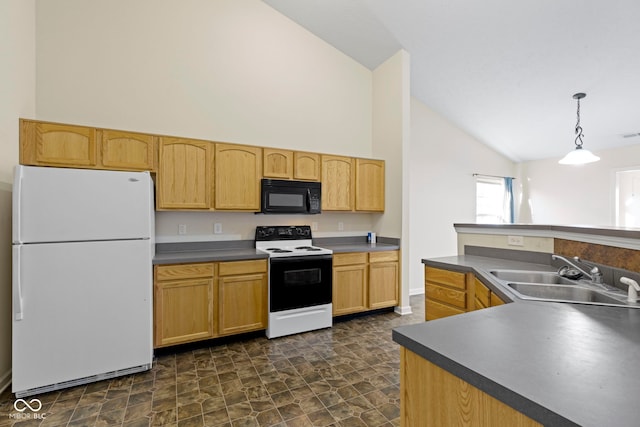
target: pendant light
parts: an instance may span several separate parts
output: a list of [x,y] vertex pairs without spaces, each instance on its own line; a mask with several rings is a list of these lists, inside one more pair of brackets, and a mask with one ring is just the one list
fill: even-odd
[[579,165],[599,161],[600,158],[582,147],[583,143],[582,139],[583,137],[582,128],[580,125],[580,100],[587,96],[585,93],[575,93],[572,98],[577,100],[577,122],[575,128],[576,137],[575,142],[576,148],[559,161],[560,164],[564,164]]

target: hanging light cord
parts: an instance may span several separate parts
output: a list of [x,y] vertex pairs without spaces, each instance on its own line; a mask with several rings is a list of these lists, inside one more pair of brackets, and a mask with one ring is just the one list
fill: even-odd
[[580,125],[580,98],[577,98],[577,121],[575,129],[576,136],[575,140],[575,144],[578,148],[582,148],[583,142],[582,138],[583,138],[582,128]]

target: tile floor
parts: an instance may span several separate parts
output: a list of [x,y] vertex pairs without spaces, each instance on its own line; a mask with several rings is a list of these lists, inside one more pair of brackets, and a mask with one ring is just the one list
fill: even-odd
[[0,426],[215,426],[399,426],[399,347],[391,340],[391,331],[395,326],[420,322],[424,319],[424,300],[422,294],[411,298],[413,314],[401,317],[392,312],[379,313],[336,322],[333,328],[269,340],[261,336],[240,339],[213,346],[160,355],[156,359],[153,369],[147,372],[36,396],[42,403],[38,420],[29,409],[19,413],[14,407],[15,398],[9,391],[0,395]]

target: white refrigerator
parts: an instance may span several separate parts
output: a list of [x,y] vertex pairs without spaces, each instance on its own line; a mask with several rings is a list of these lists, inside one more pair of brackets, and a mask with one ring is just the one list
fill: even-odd
[[126,172],[18,166],[15,171],[13,192],[12,347],[12,392],[21,397],[151,369],[152,364],[152,260],[154,253],[154,208],[153,185],[149,172]]

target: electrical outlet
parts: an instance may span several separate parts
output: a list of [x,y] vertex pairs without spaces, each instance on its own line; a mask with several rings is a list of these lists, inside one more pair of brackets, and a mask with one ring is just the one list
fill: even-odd
[[317,222],[313,222],[312,221],[311,226],[312,231],[317,231],[318,229],[318,224]]
[[507,244],[510,246],[523,246],[524,244],[524,240],[523,236],[508,236],[507,240]]
[[344,223],[342,222],[338,222],[338,231],[343,231],[344,229]]
[[222,234],[222,223],[214,223],[214,234]]
[[187,232],[187,228],[186,224],[179,224],[178,227],[178,234],[181,235],[185,235]]

